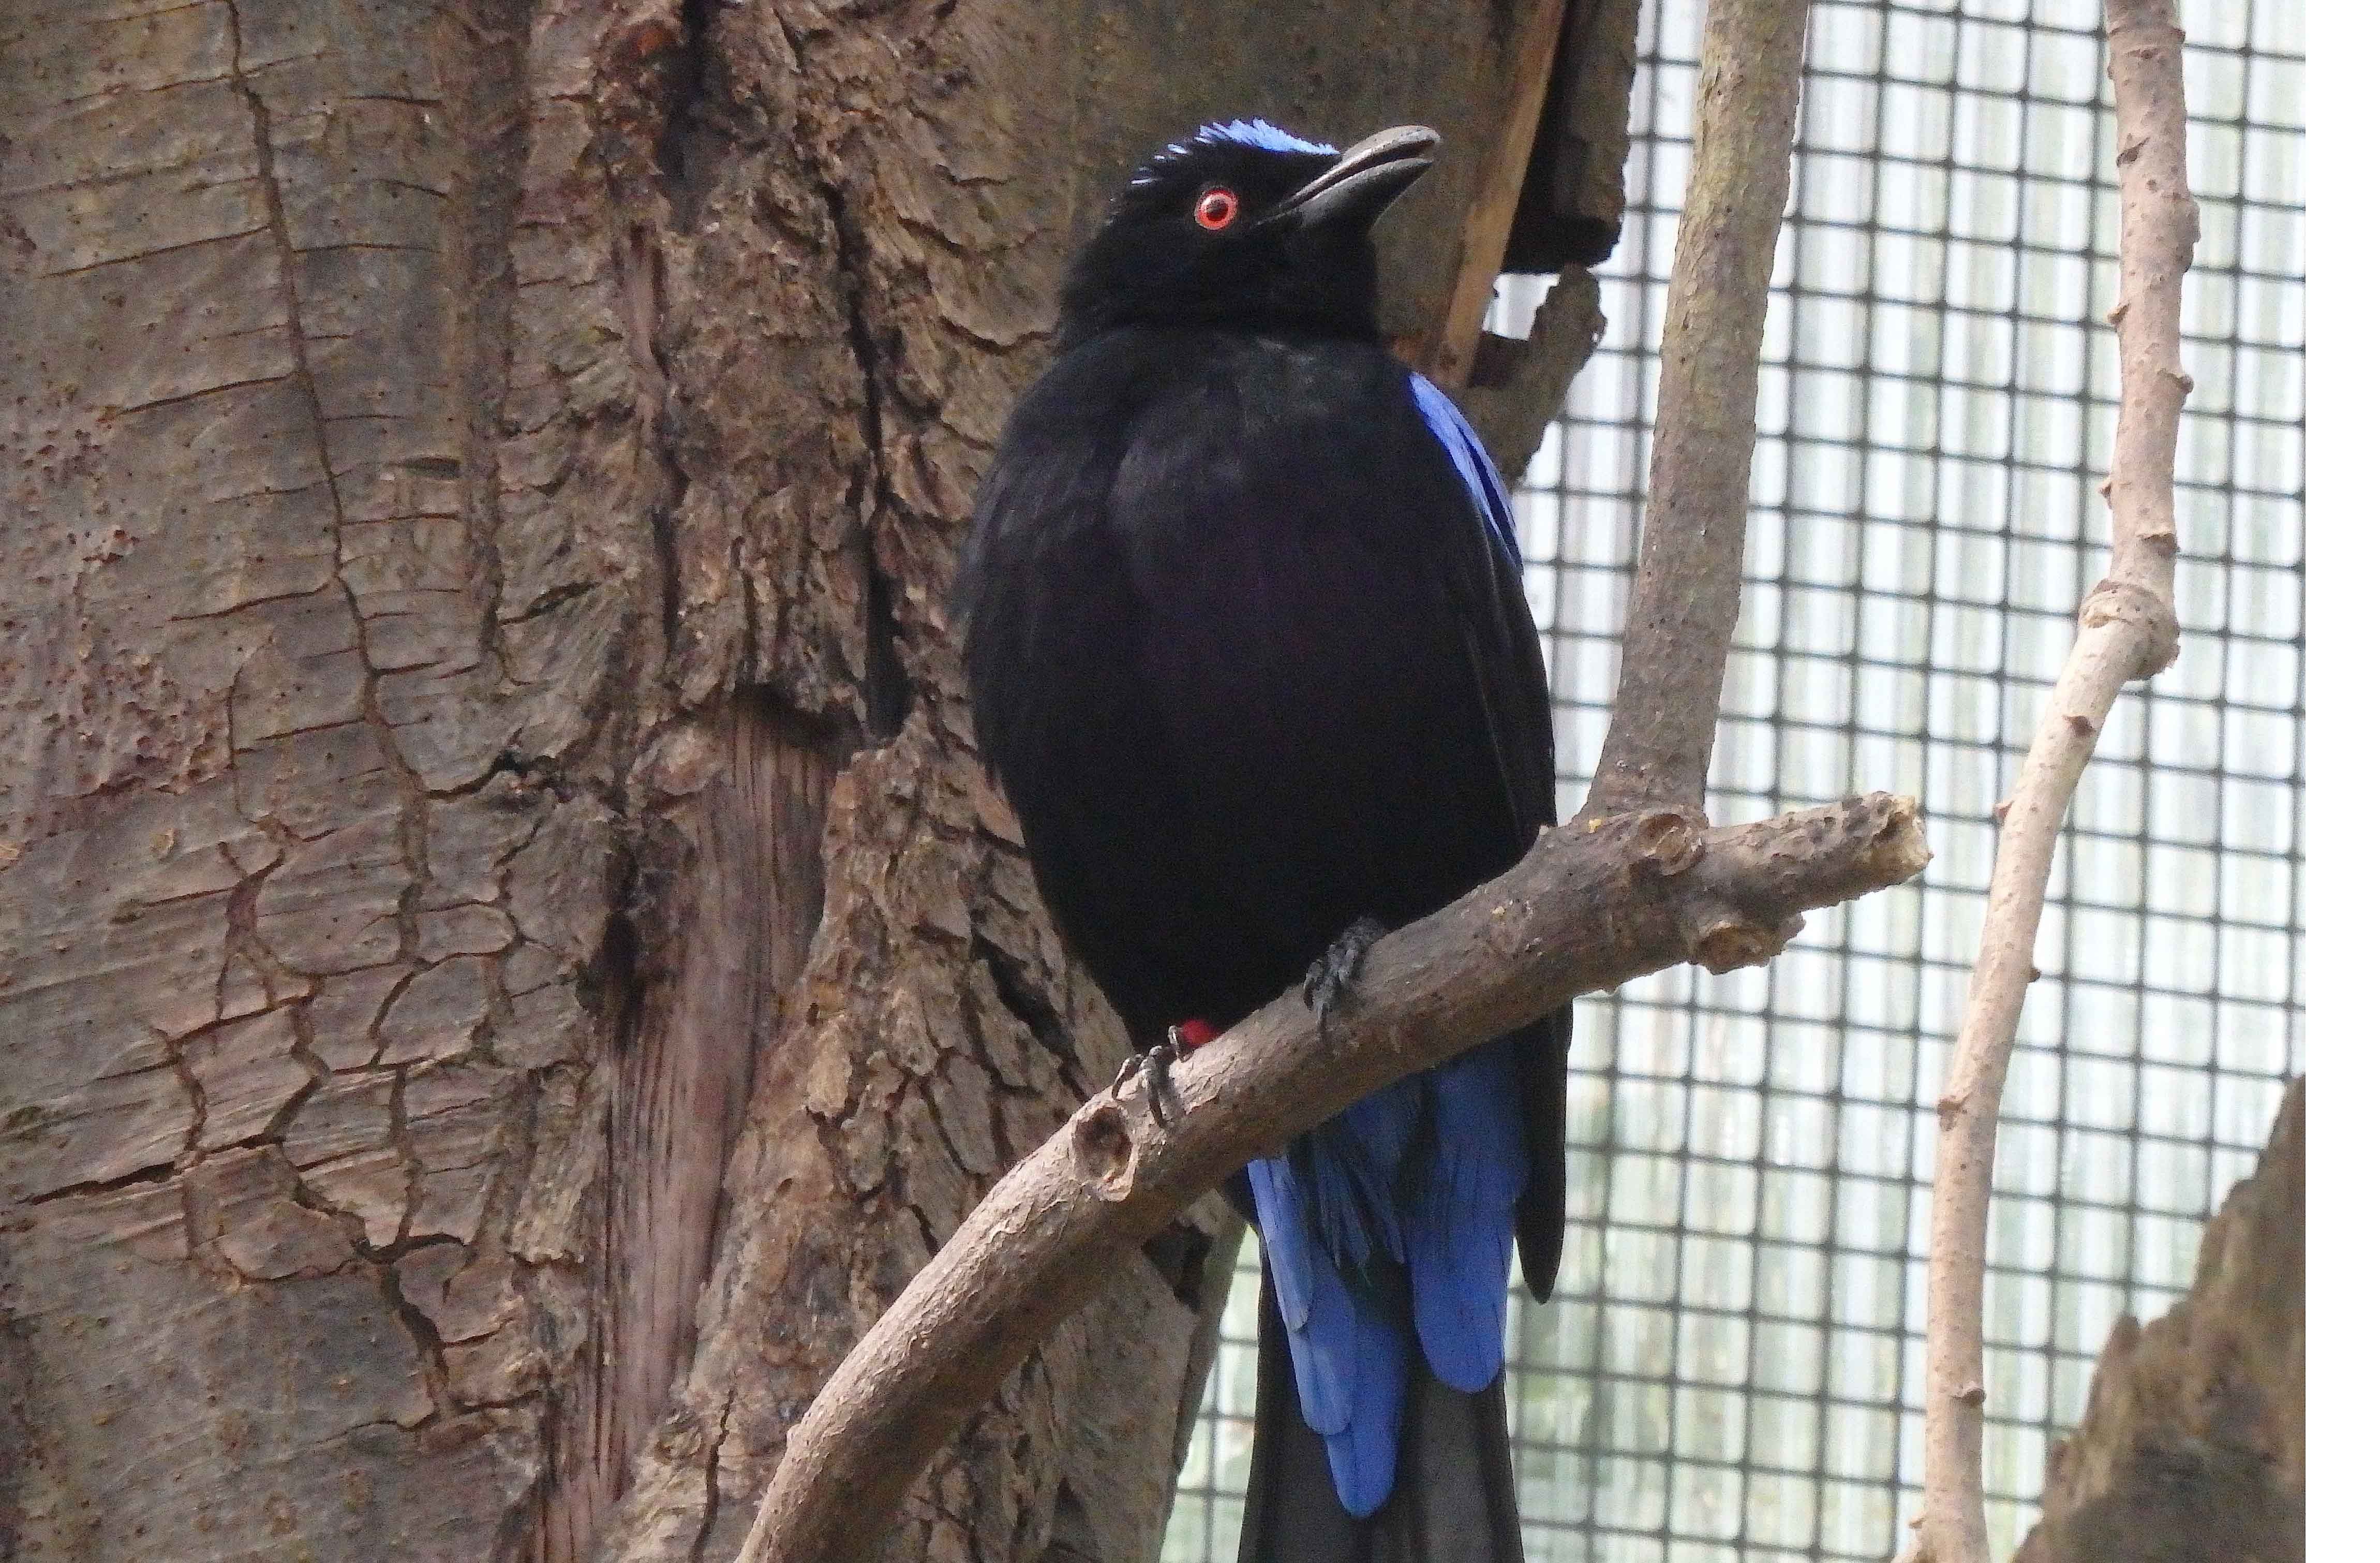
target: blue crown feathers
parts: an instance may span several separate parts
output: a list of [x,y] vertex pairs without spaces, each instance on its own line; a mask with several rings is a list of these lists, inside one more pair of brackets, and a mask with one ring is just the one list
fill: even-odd
[[1267,152],[1334,155],[1341,150],[1331,145],[1305,140],[1258,117],[1206,123],[1189,137],[1171,143],[1152,156],[1133,183],[1149,183],[1167,163],[1190,155],[1197,145],[1227,142]]

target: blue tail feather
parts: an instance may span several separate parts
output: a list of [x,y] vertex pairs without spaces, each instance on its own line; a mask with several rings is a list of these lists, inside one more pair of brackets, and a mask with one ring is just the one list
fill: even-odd
[[1246,1169],[1283,1322],[1293,1337],[1306,1328],[1312,1305],[1314,1245],[1305,1239],[1298,1213],[1303,1203],[1295,1173],[1285,1158],[1274,1157],[1252,1161]]
[[1475,1394],[1502,1368],[1504,1319],[1512,1242],[1513,1211],[1527,1178],[1511,1044],[1499,1041],[1425,1075],[1432,1098],[1434,1132],[1408,1231],[1415,1325],[1432,1371],[1451,1387]]
[[[1302,1416],[1309,1427],[1323,1436],[1335,1488],[1350,1514],[1374,1513],[1385,1501],[1394,1480],[1397,1443],[1412,1345],[1409,1329],[1373,1294],[1354,1288],[1319,1250],[1298,1175],[1286,1158],[1267,1158],[1249,1165],[1250,1185],[1286,1331]],[[1343,1168],[1337,1181],[1346,1188]]]
[[1420,1125],[1425,1095],[1417,1079],[1393,1083],[1359,1102],[1312,1132],[1307,1142],[1312,1182],[1310,1206],[1324,1259],[1350,1278],[1368,1274],[1373,1264],[1376,1246],[1398,1265],[1406,1263],[1404,1226],[1396,1182],[1401,1164]]
[[[1327,1429],[1307,1422],[1324,1435],[1335,1489],[1350,1513],[1361,1517],[1377,1511],[1387,1499],[1395,1479],[1397,1449],[1413,1345],[1409,1327],[1381,1308],[1377,1300],[1355,1293],[1328,1266],[1318,1271],[1316,1303],[1309,1328],[1303,1333],[1307,1371],[1300,1379],[1302,1399],[1306,1376],[1344,1397],[1346,1413],[1338,1428]],[[1293,1366],[1300,1354],[1298,1335],[1291,1337]]]
[[[1502,1367],[1502,1334],[1515,1205],[1526,1182],[1515,1061],[1510,1043],[1498,1042],[1374,1094],[1304,1139],[1289,1154],[1251,1163],[1248,1177],[1287,1339],[1303,1421],[1324,1439],[1337,1494],[1351,1515],[1376,1513],[1393,1487],[1408,1378],[1417,1344],[1437,1378],[1465,1394],[1484,1389]],[[1396,1287],[1383,1259],[1405,1269],[1404,1287]]]

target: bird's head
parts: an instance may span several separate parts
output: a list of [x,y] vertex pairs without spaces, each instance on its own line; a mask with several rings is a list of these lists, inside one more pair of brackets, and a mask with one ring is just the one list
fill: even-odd
[[1116,198],[1104,223],[1072,261],[1061,301],[1062,336],[1075,341],[1120,324],[1245,324],[1361,336],[1376,335],[1376,275],[1370,231],[1380,213],[1429,166],[1439,138],[1427,127],[1406,126],[1380,131],[1344,152],[1301,139],[1259,119],[1210,124],[1148,157]]

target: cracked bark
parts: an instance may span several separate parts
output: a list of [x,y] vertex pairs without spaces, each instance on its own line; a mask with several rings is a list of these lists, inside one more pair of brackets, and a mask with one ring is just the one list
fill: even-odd
[[[1213,112],[1257,109],[1340,138],[1416,116],[1449,133],[1449,154],[1390,228],[1390,320],[1406,333],[1441,319],[1503,118],[1519,37],[1469,6],[1389,17],[1315,2],[1246,15],[1167,6],[662,4],[656,0],[215,0],[153,10],[54,0],[0,29],[0,479],[9,513],[0,629],[0,1555],[679,1558],[732,1553],[789,1422],[980,1194],[1111,1072],[1123,1041],[1049,934],[1006,812],[976,770],[942,596],[973,485],[1009,401],[1044,352],[1058,263],[1134,153]],[[1157,1233],[1106,1294],[1012,1375],[899,1512],[892,1555],[1129,1560],[1149,1554],[1207,1362],[1237,1230],[1211,1199]],[[1165,69],[1199,37],[1201,71]]]
[[2254,1176],[2237,1183],[2202,1235],[2194,1277],[2188,1294],[2163,1316],[2144,1325],[2129,1314],[2119,1319],[2095,1367],[2082,1423],[2050,1448],[2040,1521],[2015,1554],[2014,1563],[2301,1563],[2305,1557],[2306,1345],[2305,1311],[2306,1102],[2303,1077],[2290,1083]]

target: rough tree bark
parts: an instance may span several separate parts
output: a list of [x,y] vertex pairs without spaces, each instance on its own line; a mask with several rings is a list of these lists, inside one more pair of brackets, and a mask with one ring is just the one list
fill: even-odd
[[2050,1453],[2042,1520],[2016,1554],[2015,1563],[2301,1563],[2305,1556],[2305,1086],[2302,1079],[2291,1084],[2255,1175],[2236,1186],[2203,1235],[2192,1291],[2169,1312],[2144,1327],[2129,1316],[2119,1320],[2100,1357],[2083,1421]]
[[[1470,213],[1497,178],[1535,6],[758,0],[27,0],[0,18],[0,1556],[679,1558],[731,1553],[790,1419],[1002,1166],[1038,1142],[1111,1069],[1123,1040],[1050,938],[1007,817],[972,763],[942,594],[975,480],[1013,393],[1041,359],[1058,263],[1134,153],[1214,113],[1267,112],[1331,136],[1424,119],[1448,133],[1445,159],[1391,225],[1390,323],[1414,336],[1447,321]],[[1228,1216],[1210,1200],[1171,1226],[972,1422],[908,1503],[890,1556],[1123,1560],[1148,1555],[1229,1263]]]

